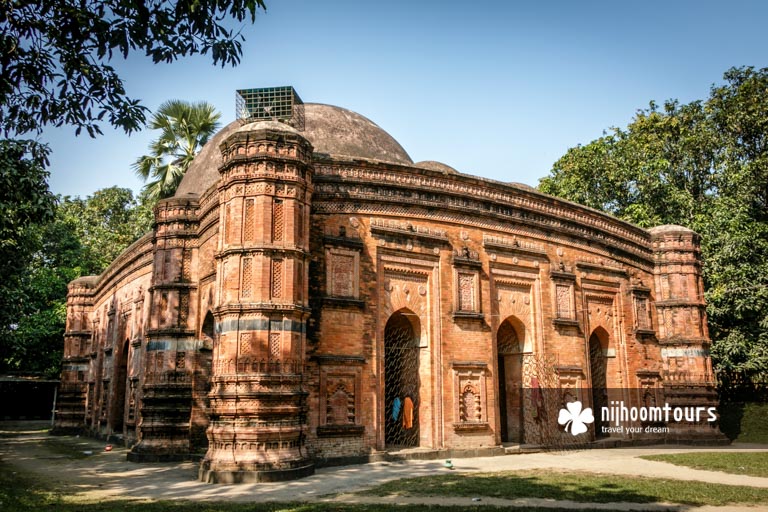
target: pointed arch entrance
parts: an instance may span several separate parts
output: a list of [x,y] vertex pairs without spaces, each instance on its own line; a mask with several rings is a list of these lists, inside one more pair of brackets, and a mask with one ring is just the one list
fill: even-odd
[[606,355],[609,344],[609,335],[601,326],[594,330],[589,339],[589,358],[591,381],[591,394],[596,437],[603,437],[602,407],[608,407],[607,372],[607,362]]
[[126,395],[128,372],[129,340],[126,338],[116,356],[113,380],[113,388],[111,391],[112,409],[108,424],[109,432],[119,435],[123,434],[125,424],[126,406],[129,397]]
[[197,354],[196,367],[193,376],[193,399],[191,419],[191,434],[190,439],[192,452],[205,453],[209,444],[207,434],[210,418],[210,400],[208,395],[211,388],[212,365],[215,330],[215,323],[213,313],[208,310],[201,327],[201,339],[202,345]]
[[498,397],[501,441],[519,443],[523,442],[524,436],[523,380],[523,356],[525,329],[523,324],[513,316],[505,320],[499,327],[497,334],[497,348],[498,358],[497,362],[498,374]]
[[208,311],[204,319],[201,329],[201,336],[203,343],[204,348],[208,350],[212,350],[214,337],[214,328],[215,326],[214,317],[211,311]]
[[420,323],[417,316],[408,310],[403,309],[394,313],[387,322],[384,332],[384,364],[385,446],[390,447],[419,447],[420,430],[419,405],[420,407],[419,348]]

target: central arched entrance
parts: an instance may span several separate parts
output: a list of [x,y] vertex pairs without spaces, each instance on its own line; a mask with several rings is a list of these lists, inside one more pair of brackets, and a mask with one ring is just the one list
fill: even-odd
[[608,346],[608,334],[603,328],[596,328],[590,337],[589,342],[589,359],[590,365],[593,414],[595,421],[595,437],[604,437],[603,430],[604,423],[602,420],[602,408],[608,406],[607,373],[607,365],[606,354]]
[[393,314],[387,322],[384,333],[384,361],[385,443],[386,447],[419,447],[419,407],[420,403],[419,390],[420,386],[419,371],[419,324],[416,315],[405,310],[401,310]]
[[523,381],[523,343],[524,327],[510,318],[504,321],[500,326],[497,334],[498,370],[498,395],[501,441],[505,442],[522,443],[524,438]]

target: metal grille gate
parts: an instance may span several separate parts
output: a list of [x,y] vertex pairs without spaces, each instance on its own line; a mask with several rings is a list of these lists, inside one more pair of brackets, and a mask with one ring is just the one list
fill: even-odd
[[595,333],[590,337],[589,344],[589,351],[593,408],[593,412],[595,420],[594,426],[595,426],[596,437],[602,437],[602,429],[603,425],[601,415],[602,408],[608,406],[607,387],[607,378],[606,374],[607,370],[606,360],[600,340]]
[[395,313],[387,323],[384,335],[385,414],[385,444],[389,447],[415,447],[419,445],[419,351],[413,327],[403,314]]

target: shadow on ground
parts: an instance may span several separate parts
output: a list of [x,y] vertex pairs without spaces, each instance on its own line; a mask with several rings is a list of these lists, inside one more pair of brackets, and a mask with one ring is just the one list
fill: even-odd
[[[659,505],[659,489],[627,486],[627,476],[617,476],[613,482],[609,474],[579,473],[581,467],[610,469],[606,450],[558,455],[515,456],[455,461],[460,468],[454,472],[446,470],[440,461],[386,462],[320,469],[314,476],[290,482],[229,485],[211,485],[197,481],[197,464],[189,462],[136,464],[126,461],[127,449],[116,447],[107,453],[104,442],[85,437],[49,436],[46,430],[23,425],[8,426],[0,422],[0,510],[53,510],[66,512],[131,511],[151,512],[157,510],[208,512],[216,510],[249,511],[292,511],[423,510],[438,505],[449,505],[439,510],[468,510],[475,506],[471,496],[482,496],[483,503],[525,510],[541,507],[553,510],[563,506],[602,510],[627,509],[627,502],[635,503],[634,510],[687,510],[699,502],[667,490],[668,501],[683,502],[689,505]],[[658,466],[664,464],[637,460],[634,455],[623,455],[612,460],[614,465],[641,464]],[[553,470],[572,459],[579,463],[560,474]],[[674,480],[673,485],[694,487],[712,485],[702,481],[686,483]],[[474,471],[497,471],[511,469],[514,473],[465,474]],[[433,477],[425,480],[411,480],[415,477]]]

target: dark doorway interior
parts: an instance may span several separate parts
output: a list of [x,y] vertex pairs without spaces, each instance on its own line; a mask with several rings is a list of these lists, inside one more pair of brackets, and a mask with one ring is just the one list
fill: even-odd
[[209,441],[206,433],[210,419],[210,400],[208,395],[210,391],[210,382],[212,370],[212,360],[214,340],[214,328],[215,324],[212,312],[208,311],[204,319],[201,330],[202,346],[197,355],[196,367],[193,376],[193,405],[191,419],[191,446],[193,452],[204,453],[208,448]]
[[126,396],[126,390],[127,372],[129,349],[129,340],[126,339],[115,363],[114,384],[112,399],[113,408],[112,413],[111,424],[109,425],[111,432],[119,435],[123,433],[124,427]]
[[500,421],[501,442],[523,443],[524,433],[523,423],[524,419],[523,400],[522,355],[522,348],[517,331],[510,320],[506,320],[499,328],[497,336],[498,360],[498,397]]
[[608,406],[607,393],[606,359],[600,337],[596,331],[590,336],[589,345],[589,352],[592,388],[593,415],[595,420],[595,429],[596,437],[604,437],[603,430],[604,425],[602,421],[601,414],[602,408]]
[[[404,312],[396,312],[390,318],[385,328],[384,338],[385,416],[385,443],[387,447],[419,447],[419,351],[415,327]],[[415,319],[415,315],[410,314]]]

